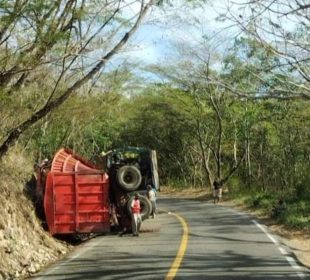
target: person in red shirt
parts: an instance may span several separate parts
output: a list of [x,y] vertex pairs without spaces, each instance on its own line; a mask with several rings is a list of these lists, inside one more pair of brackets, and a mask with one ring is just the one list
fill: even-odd
[[135,196],[131,204],[132,222],[132,230],[133,236],[139,236],[139,233],[142,222],[141,215],[141,208],[140,204],[139,195],[138,193],[135,193]]

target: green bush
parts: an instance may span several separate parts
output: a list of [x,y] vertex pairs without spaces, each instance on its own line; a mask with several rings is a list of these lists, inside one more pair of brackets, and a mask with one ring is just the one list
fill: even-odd
[[227,187],[229,188],[229,192],[234,196],[235,195],[237,195],[241,192],[239,191],[245,187],[242,185],[242,181],[237,177],[232,177],[234,178],[231,178]]
[[275,217],[275,220],[282,224],[283,224],[292,228],[299,229],[309,229],[310,227],[310,201],[303,200],[301,201],[296,201],[295,199],[295,202],[291,201],[288,201],[287,206],[287,210],[279,215],[280,216]]
[[267,193],[255,193],[257,194],[253,194],[247,201],[247,202],[250,207],[257,208],[270,209],[274,203],[275,202],[275,198],[271,195]]
[[308,175],[305,177],[299,182],[298,183],[295,188],[295,196],[297,199],[301,199],[310,197],[310,175]]
[[[294,195],[290,193],[285,194],[285,193],[260,192],[252,190],[248,188],[243,191],[237,191],[229,193],[229,198],[231,198],[242,203],[244,205],[254,209],[259,210],[263,213],[269,216],[273,219],[278,223],[285,225],[291,228],[298,229],[310,229],[310,188],[308,187],[310,184],[306,184],[308,179],[303,179],[296,187]],[[286,205],[286,210],[282,212],[277,215],[273,215],[273,207],[277,205],[280,197],[283,198]]]
[[280,222],[290,227],[298,229],[310,229],[310,216],[306,217],[299,214],[301,213],[297,212],[288,210],[288,212],[286,215],[282,215],[279,219]]
[[176,189],[180,189],[181,190],[189,187],[187,183],[183,180],[176,178],[172,178],[174,179],[167,179],[163,181],[164,185],[166,185]]

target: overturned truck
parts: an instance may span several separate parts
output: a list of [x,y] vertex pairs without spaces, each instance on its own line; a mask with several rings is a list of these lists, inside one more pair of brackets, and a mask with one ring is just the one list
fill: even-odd
[[150,149],[126,147],[128,148],[118,149],[109,152],[102,157],[102,164],[100,168],[66,148],[60,149],[55,155],[52,162],[45,162],[38,168],[37,173],[36,202],[42,207],[49,232],[53,235],[60,234],[72,234],[110,232],[113,227],[131,229],[131,210],[130,206],[135,192],[140,194],[142,213],[142,219],[147,219],[151,212],[152,206],[146,195],[146,185],[152,185],[154,189],[159,190],[159,184],[157,168],[156,152]]

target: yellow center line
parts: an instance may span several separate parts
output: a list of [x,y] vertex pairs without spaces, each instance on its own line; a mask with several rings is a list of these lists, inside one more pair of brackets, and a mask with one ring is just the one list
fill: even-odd
[[170,280],[174,279],[180,266],[182,261],[187,247],[188,239],[188,233],[189,231],[188,226],[184,218],[179,215],[175,213],[170,213],[169,211],[169,214],[171,214],[178,218],[178,219],[181,223],[183,228],[183,234],[179,248],[176,256],[172,264],[168,273],[165,278],[165,280]]

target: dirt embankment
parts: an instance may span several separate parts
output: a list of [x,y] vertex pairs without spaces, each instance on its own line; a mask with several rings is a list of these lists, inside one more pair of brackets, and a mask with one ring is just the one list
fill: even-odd
[[[41,221],[37,218],[34,207],[28,192],[26,183],[30,180],[33,173],[33,160],[27,156],[20,150],[15,150],[2,160],[0,167],[0,203],[1,207],[0,224],[0,280],[9,279],[21,279],[36,272],[45,265],[58,259],[64,255],[70,248],[67,244],[56,240],[43,230],[41,225]],[[28,190],[32,186],[28,184]]]
[[[291,249],[300,263],[309,268],[310,268],[310,231],[308,230],[300,231],[286,228],[282,225],[276,224],[275,221],[257,211],[246,207],[236,201],[229,201],[224,199],[224,200],[221,204],[236,208],[241,211],[246,213],[260,220],[261,223],[267,225],[270,232],[280,236],[283,243]],[[197,200],[208,201],[212,202],[212,198],[210,190],[192,189],[177,190],[163,187],[162,189],[162,193],[184,198],[184,197]]]

